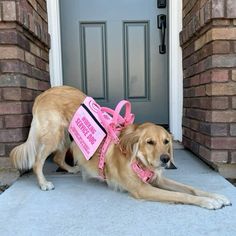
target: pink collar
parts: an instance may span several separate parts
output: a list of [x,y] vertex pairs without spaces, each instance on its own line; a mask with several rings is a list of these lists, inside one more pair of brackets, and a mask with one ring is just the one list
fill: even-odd
[[148,169],[149,168],[144,168],[140,166],[139,162],[136,160],[131,163],[131,166],[133,170],[143,182],[148,183],[151,181],[154,175],[154,172]]

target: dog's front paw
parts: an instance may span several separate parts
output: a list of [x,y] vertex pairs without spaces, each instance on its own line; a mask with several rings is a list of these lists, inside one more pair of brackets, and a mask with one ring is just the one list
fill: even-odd
[[53,190],[55,188],[52,182],[45,181],[44,183],[40,184],[40,186],[41,190],[45,191],[49,190]]
[[217,194],[212,194],[211,197],[215,199],[221,203],[225,206],[227,206],[232,205],[229,199],[223,195]]
[[200,204],[201,207],[206,208],[210,210],[214,210],[221,209],[224,205],[224,204],[216,199],[212,198],[205,197],[201,197]]

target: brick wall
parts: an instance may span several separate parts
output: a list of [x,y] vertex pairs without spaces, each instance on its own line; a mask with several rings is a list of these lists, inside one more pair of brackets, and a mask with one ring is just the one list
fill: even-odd
[[236,163],[236,0],[183,0],[183,30],[180,35],[183,52],[184,88],[184,103],[183,126],[183,141],[184,145],[206,161],[212,164]]
[[[49,76],[48,56],[49,46],[49,38],[47,24],[46,0],[19,0],[11,1],[1,0],[0,3],[0,157],[7,157],[12,147],[24,141],[27,137],[28,132],[32,117],[31,114],[32,105],[35,98],[39,93],[50,87]],[[4,159],[0,158],[2,163]]]

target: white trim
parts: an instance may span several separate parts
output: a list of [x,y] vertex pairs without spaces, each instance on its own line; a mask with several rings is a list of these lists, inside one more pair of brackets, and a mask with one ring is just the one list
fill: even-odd
[[183,83],[182,60],[182,53],[179,41],[179,34],[182,29],[182,1],[170,0],[169,3],[169,118],[170,130],[174,137],[174,140],[182,141],[182,126],[183,104]]
[[51,86],[58,86],[63,84],[62,62],[61,49],[61,40],[60,21],[60,17],[59,0],[47,0],[48,18],[48,25],[49,33],[51,37],[51,47],[49,55],[50,64],[49,62],[50,76]]
[[[169,1],[169,65],[169,118],[170,130],[173,135],[175,140],[182,141],[182,133],[183,91],[183,84],[182,80],[183,76],[182,69],[182,54],[181,49],[179,43],[179,33],[182,28],[182,1],[170,0]],[[55,86],[62,85],[63,83],[62,63],[61,50],[61,44],[60,21],[59,0],[47,0],[49,31],[51,38],[50,65],[51,86]]]

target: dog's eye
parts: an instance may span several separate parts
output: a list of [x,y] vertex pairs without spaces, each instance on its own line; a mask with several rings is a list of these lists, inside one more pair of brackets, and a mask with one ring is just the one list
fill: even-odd
[[148,139],[147,144],[151,145],[155,145],[155,142],[153,140],[149,140]]
[[166,139],[162,142],[166,145],[170,142],[168,141],[170,140]]

